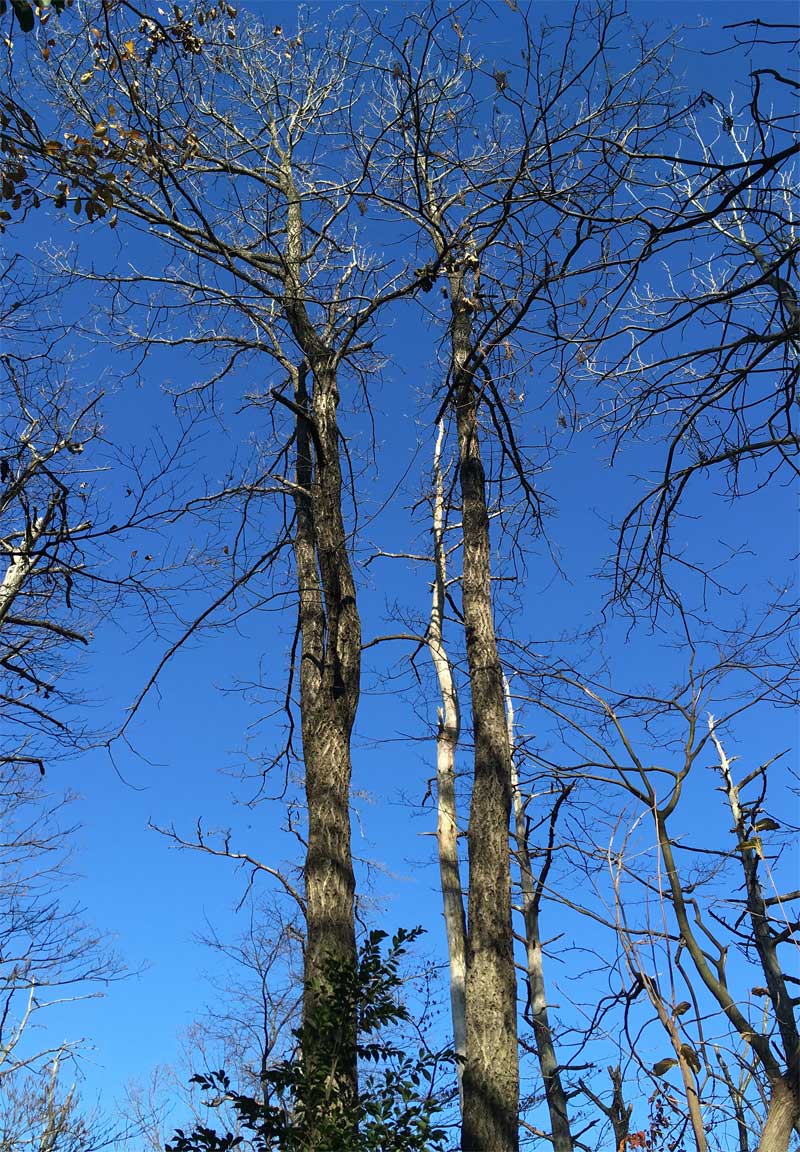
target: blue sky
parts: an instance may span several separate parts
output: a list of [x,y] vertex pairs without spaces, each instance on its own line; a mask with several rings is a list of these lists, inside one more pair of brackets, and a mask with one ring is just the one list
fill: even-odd
[[[188,837],[200,816],[208,827],[233,829],[233,845],[273,865],[297,857],[296,844],[282,830],[284,807],[275,800],[247,806],[256,785],[235,778],[245,750],[262,759],[282,736],[264,692],[231,692],[237,683],[257,680],[262,659],[269,684],[280,686],[291,639],[291,620],[276,613],[246,615],[235,629],[218,630],[191,642],[170,661],[128,730],[134,751],[118,740],[111,757],[101,748],[52,768],[48,785],[78,791],[77,881],[72,888],[92,923],[107,931],[134,976],[109,988],[105,997],[55,1016],[53,1029],[88,1038],[93,1050],[82,1063],[84,1097],[99,1095],[110,1112],[125,1082],[178,1059],[178,1036],[201,1012],[208,993],[204,977],[219,961],[192,941],[208,920],[222,937],[237,935],[243,919],[235,912],[247,878],[229,862],[175,850],[147,825],[175,826]],[[371,920],[389,928],[422,924],[429,929],[426,946],[441,955],[441,918],[433,858],[435,810],[418,808],[434,769],[434,699],[427,699],[407,664],[408,645],[398,642],[366,653],[364,694],[356,732],[354,852],[386,869],[370,872]],[[637,489],[631,477],[653,465],[655,446],[639,446],[608,468],[607,451],[588,429],[560,442],[544,482],[555,512],[547,523],[548,538],[567,578],[559,575],[543,541],[531,541],[518,611],[511,625],[515,638],[553,641],[599,621],[608,588],[597,575],[610,553],[609,525]],[[433,353],[430,337],[409,314],[399,310],[384,344],[389,360],[373,402],[377,429],[377,467],[362,453],[368,431],[364,413],[346,401],[343,424],[354,440],[364,514],[375,515],[358,539],[361,558],[372,548],[418,551],[428,536],[424,513],[410,511],[429,473],[433,437],[415,397],[425,383]],[[773,575],[788,570],[796,546],[794,490],[780,485],[735,504],[715,495],[718,481],[698,482],[692,505],[699,515],[681,526],[684,544],[699,558],[717,552],[719,542],[747,548],[731,567],[730,584],[741,591],[717,604],[718,621],[732,621],[739,607],[761,603]],[[168,442],[177,434],[159,386],[181,389],[195,381],[197,368],[185,357],[157,354],[144,366],[142,385],[127,386],[125,359],[96,349],[87,352],[89,369],[110,381],[105,417],[108,440],[142,446],[160,431]],[[140,619],[121,613],[99,626],[86,670],[99,713],[117,723],[159,661],[167,640],[148,635]],[[688,86],[703,85],[722,98],[739,78],[726,56],[709,58],[701,53],[725,42],[722,24],[751,15],[749,4],[634,3],[630,10],[638,19],[703,26],[686,34]],[[397,630],[396,613],[425,614],[429,606],[425,567],[380,559],[359,574],[364,637]],[[628,621],[611,622],[604,643],[609,666],[626,687],[669,677],[679,662],[669,631],[628,635]],[[251,416],[238,414],[241,379],[225,382],[225,433],[210,421],[195,448],[198,472],[224,473],[226,456],[238,442],[246,448]],[[796,724],[788,710],[770,714],[767,747],[763,720],[743,721],[741,754],[763,758],[795,742]],[[133,547],[160,557],[192,544],[191,529],[185,524]],[[73,235],[81,261],[109,259],[108,232],[98,235],[84,227]],[[251,5],[276,23],[292,21],[295,4]],[[43,216],[9,239],[32,251]],[[770,3],[759,10],[764,19],[790,19],[795,5]],[[113,240],[120,262],[131,258],[131,239],[121,225]],[[112,508],[124,502],[123,485],[112,476],[107,498]],[[186,593],[185,611],[202,609],[208,593]],[[524,731],[543,721],[520,704],[519,722]],[[137,263],[156,257],[136,239]],[[71,296],[67,309],[84,308],[81,294]],[[400,485],[390,507],[379,511],[389,491]],[[534,9],[551,14],[565,7],[550,3]],[[427,656],[416,657],[429,687]],[[52,243],[64,242],[53,222]],[[583,659],[600,663],[598,651]]]

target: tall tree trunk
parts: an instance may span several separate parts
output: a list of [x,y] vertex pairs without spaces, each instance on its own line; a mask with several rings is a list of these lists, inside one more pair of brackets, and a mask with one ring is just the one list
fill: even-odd
[[[355,965],[354,893],[349,798],[351,770],[350,739],[359,698],[361,633],[341,507],[341,473],[336,412],[338,397],[333,369],[323,363],[314,372],[311,396],[307,388],[307,366],[304,362],[295,376],[295,403],[300,413],[297,422],[297,475],[295,552],[300,598],[301,663],[299,681],[308,828],[305,880],[307,915],[305,1017],[314,1006],[327,956]],[[356,1091],[355,1034],[344,1038],[348,1050],[343,1063],[341,1092]]]
[[464,1072],[463,1152],[516,1152],[518,1143],[519,1079],[516,1008],[516,991],[511,914],[509,824],[511,809],[511,758],[506,725],[503,677],[495,636],[490,583],[490,539],[485,477],[478,432],[478,390],[473,369],[472,320],[474,306],[465,291],[463,267],[451,273],[453,379],[459,451],[459,468],[463,529],[463,561],[462,592],[467,660],[470,674],[474,744],[474,772],[468,834],[469,864],[468,927],[466,978],[466,1060]]
[[[354,876],[352,863],[349,794],[351,774],[350,740],[360,695],[361,631],[342,511],[342,480],[337,412],[339,398],[336,354],[320,336],[307,310],[304,285],[304,228],[302,198],[294,179],[291,148],[281,153],[280,176],[286,203],[286,236],[284,250],[284,310],[304,360],[294,374],[297,448],[297,471],[295,555],[299,590],[301,647],[300,700],[308,826],[305,877],[307,913],[304,1016],[308,1018],[328,956],[355,967],[357,961],[354,921]],[[338,1065],[343,1068],[342,1090],[357,1091],[354,1021],[348,1052]]]
[[449,962],[451,1010],[460,1102],[463,1111],[463,1073],[466,1050],[465,986],[466,982],[466,924],[460,872],[455,784],[455,757],[460,734],[460,707],[451,665],[444,645],[443,628],[447,573],[444,533],[444,484],[441,461],[444,426],[441,421],[438,428],[434,459],[433,547],[435,568],[431,612],[428,633],[428,646],[437,676],[441,698],[437,739],[437,840],[442,894]]

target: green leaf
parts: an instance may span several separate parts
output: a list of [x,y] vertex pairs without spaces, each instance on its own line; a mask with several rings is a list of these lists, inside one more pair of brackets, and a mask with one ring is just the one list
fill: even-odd
[[[414,1059],[381,1035],[384,1028],[408,1019],[408,1012],[394,1000],[401,983],[398,960],[406,944],[420,933],[399,931],[383,955],[381,947],[388,935],[376,930],[363,942],[356,964],[330,957],[321,980],[313,982],[317,1002],[302,1027],[294,1031],[300,1045],[297,1057],[268,1070],[263,1080],[267,1095],[258,1099],[232,1091],[224,1070],[192,1077],[212,1099],[206,1101],[208,1107],[232,1106],[240,1126],[259,1137],[253,1147],[293,1152],[308,1148],[309,1123],[314,1127],[319,1147],[344,1152],[442,1152],[445,1130],[433,1128],[432,1121],[443,1105],[429,1088],[420,1093],[420,1084],[432,1085],[438,1068],[455,1060],[448,1052],[432,1053],[422,1046]],[[330,1071],[354,1039],[359,1058],[359,1095],[353,1102],[331,1099]],[[199,1125],[189,1134],[178,1132],[166,1152],[226,1152],[242,1143],[242,1137],[221,1136],[211,1128]],[[358,1036],[352,1037],[352,1021],[358,1020]]]

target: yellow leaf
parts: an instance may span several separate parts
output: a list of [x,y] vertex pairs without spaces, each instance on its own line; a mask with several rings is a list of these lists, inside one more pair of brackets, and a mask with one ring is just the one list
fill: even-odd
[[757,836],[747,840],[740,841],[738,846],[740,850],[744,851],[749,850],[755,851],[759,858],[763,859],[763,848],[761,838]]
[[102,121],[96,124],[93,131],[93,136],[102,138],[107,134],[108,130],[108,124]]
[[90,70],[85,72],[81,75],[79,79],[81,84],[87,84],[91,80],[94,75],[94,70]]
[[682,1044],[680,1047],[680,1053],[683,1059],[695,1073],[699,1073],[701,1069],[701,1062],[697,1053],[690,1044]]

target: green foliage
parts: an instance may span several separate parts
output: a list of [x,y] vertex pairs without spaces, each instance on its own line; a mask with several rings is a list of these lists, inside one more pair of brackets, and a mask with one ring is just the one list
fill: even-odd
[[[165,1152],[226,1152],[246,1146],[256,1152],[310,1152],[434,1152],[445,1147],[446,1132],[434,1122],[443,1105],[433,1092],[437,1068],[454,1060],[450,1053],[433,1053],[423,1047],[410,1054],[391,1041],[386,1032],[410,1021],[407,1009],[398,1001],[400,959],[422,930],[399,930],[383,955],[386,932],[372,931],[364,942],[355,966],[330,957],[322,979],[310,988],[312,1009],[303,1025],[293,1033],[298,1041],[297,1055],[265,1073],[261,1100],[234,1091],[224,1070],[192,1077],[206,1094],[209,1108],[232,1107],[239,1129],[249,1135],[221,1134],[201,1124],[188,1134],[179,1129]],[[359,1061],[358,1093],[347,1092],[337,1071],[348,1066],[354,1039]]]

